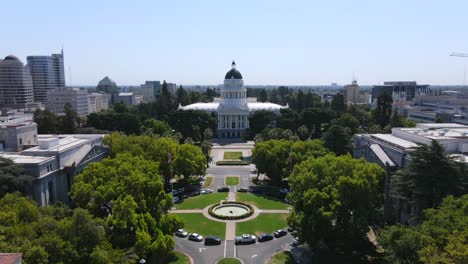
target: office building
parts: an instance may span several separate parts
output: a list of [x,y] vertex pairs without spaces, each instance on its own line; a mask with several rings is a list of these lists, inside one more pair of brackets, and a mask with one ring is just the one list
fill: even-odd
[[63,88],[59,89],[55,89],[48,91],[47,96],[47,108],[52,112],[60,115],[64,114],[64,108],[67,103],[71,104],[74,111],[80,116],[86,116],[89,112],[88,106],[89,106],[88,98],[88,94],[86,90],[81,90],[77,88]]
[[100,81],[99,82],[96,88],[96,91],[100,93],[106,93],[110,95],[110,98],[109,105],[113,105],[117,102],[120,90],[120,89],[114,81],[107,76]]
[[140,89],[135,89],[134,91],[136,95],[141,95],[143,98],[143,102],[146,103],[155,101],[155,100],[161,96],[162,87],[160,81],[146,81],[145,84],[141,85]]
[[430,145],[433,139],[443,146],[446,153],[452,155],[456,161],[466,165],[468,164],[468,126],[454,123],[420,123],[414,128],[392,128],[391,134],[358,134],[354,135],[353,140],[354,147],[353,154],[353,158],[363,158],[369,162],[376,163],[385,169],[387,173],[385,181],[385,190],[386,200],[385,211],[388,218],[392,216],[396,217],[388,220],[406,223],[410,223],[413,213],[417,210],[403,199],[391,196],[391,176],[396,170],[409,166],[411,159],[411,154],[419,144]]
[[177,85],[174,83],[165,83],[167,84],[167,88],[170,94],[174,96],[175,96],[177,88]]
[[1,60],[0,61],[0,107],[9,107],[18,109],[27,107],[27,105],[33,102],[33,92],[32,79],[29,66],[25,66],[16,56],[10,55]]
[[[118,93],[118,96],[116,100],[116,104],[118,102],[123,103],[123,104],[128,106],[132,105],[136,105],[135,97],[133,93],[129,92],[120,92],[122,93]],[[138,99],[141,100],[141,98]]]
[[31,70],[32,80],[33,81],[34,99],[35,102],[47,103],[47,92],[54,89],[61,88],[65,88],[65,79],[64,66],[63,51],[59,54],[53,54],[50,56],[27,56],[27,62]]
[[384,82],[384,85],[375,85],[372,89],[372,103],[376,103],[378,97],[385,93],[386,93],[392,96],[394,102],[403,101],[412,101],[416,96],[427,95],[431,94],[431,90],[429,85],[419,85],[414,81],[409,81],[407,82]]
[[110,95],[106,94],[96,93],[91,93],[89,94],[88,95],[88,115],[89,113],[100,112],[106,110],[109,108],[109,103]]
[[10,151],[17,152],[27,148],[33,146],[37,145],[37,124],[30,120],[22,118],[8,118],[0,120],[0,151]]
[[344,92],[345,100],[347,104],[354,104],[361,103],[359,91],[359,86],[357,83],[357,81],[353,81],[352,84],[344,86]]
[[14,162],[23,165],[27,174],[34,178],[32,194],[33,198],[39,205],[44,206],[51,205],[57,202],[61,202],[69,204],[70,200],[68,195],[74,182],[74,177],[85,169],[88,164],[104,159],[108,154],[108,148],[101,145],[104,135],[87,134],[89,135],[38,135],[37,146],[18,152],[0,152],[0,157],[10,159]]

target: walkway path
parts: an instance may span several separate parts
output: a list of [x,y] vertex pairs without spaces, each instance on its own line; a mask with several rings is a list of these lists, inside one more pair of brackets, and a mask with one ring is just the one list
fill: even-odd
[[186,213],[203,213],[203,209],[185,209],[187,210],[173,209],[175,210],[170,210],[169,213],[177,213],[181,214]]

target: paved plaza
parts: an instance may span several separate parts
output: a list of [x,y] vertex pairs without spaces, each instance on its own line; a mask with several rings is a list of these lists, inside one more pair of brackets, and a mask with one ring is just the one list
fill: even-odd
[[[185,238],[176,237],[176,249],[189,255],[195,263],[215,263],[220,259],[226,257],[236,257],[240,259],[245,263],[264,264],[269,258],[273,254],[279,251],[290,249],[293,238],[289,233],[286,236],[262,243],[257,242],[251,245],[235,245],[234,241],[236,234],[236,222],[242,222],[249,221],[255,218],[260,214],[282,214],[289,213],[289,210],[268,210],[256,208],[253,215],[245,219],[237,220],[220,220],[209,215],[208,206],[202,209],[172,210],[171,213],[200,213],[210,220],[222,222],[226,223],[226,230],[225,239],[219,246],[206,246],[201,242],[196,242],[190,241]],[[229,186],[228,200],[234,201],[236,197],[237,188],[247,188],[253,184],[250,179],[254,174],[250,173],[256,168],[253,164],[246,166],[216,166],[215,162],[223,159],[224,151],[242,152],[244,159],[250,159],[253,147],[253,141],[246,143],[238,143],[221,145],[216,143],[211,151],[212,161],[205,175],[214,177],[212,186],[208,187],[216,191],[217,188],[226,186],[225,181],[225,176],[239,176],[239,184],[235,186]]]

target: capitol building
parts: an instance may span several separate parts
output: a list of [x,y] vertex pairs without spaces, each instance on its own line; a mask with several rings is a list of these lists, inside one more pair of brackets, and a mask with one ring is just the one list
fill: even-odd
[[179,110],[195,110],[204,111],[208,113],[217,113],[218,124],[217,122],[218,137],[224,139],[235,139],[242,138],[249,127],[249,116],[257,111],[264,110],[273,112],[280,115],[280,109],[288,108],[288,105],[284,106],[267,102],[257,102],[256,98],[248,98],[242,75],[236,68],[235,62],[232,62],[232,68],[226,74],[224,80],[224,84],[221,90],[221,98],[215,98],[213,102],[207,103],[197,103],[184,106],[179,105]]

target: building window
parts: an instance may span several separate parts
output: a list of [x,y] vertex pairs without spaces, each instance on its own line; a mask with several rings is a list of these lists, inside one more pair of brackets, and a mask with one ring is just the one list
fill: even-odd
[[22,145],[22,140],[23,139],[19,138],[19,145]]

